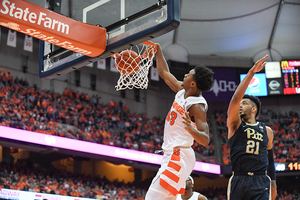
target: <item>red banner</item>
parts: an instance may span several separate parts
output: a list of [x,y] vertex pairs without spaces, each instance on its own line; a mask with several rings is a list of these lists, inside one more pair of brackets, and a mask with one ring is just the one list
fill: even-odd
[[92,57],[96,57],[104,52],[106,47],[106,29],[101,27],[96,26],[83,23],[59,14],[47,9],[23,0],[1,0],[0,9],[0,25],[39,39],[72,51]]

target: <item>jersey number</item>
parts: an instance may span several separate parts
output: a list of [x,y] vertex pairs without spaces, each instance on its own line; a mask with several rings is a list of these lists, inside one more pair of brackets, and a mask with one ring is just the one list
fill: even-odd
[[172,125],[175,123],[175,119],[177,118],[177,113],[173,111],[171,112],[170,110],[166,118],[167,122],[168,120],[171,126]]
[[[259,153],[259,142],[254,143],[256,142],[252,140],[248,140],[246,149],[246,153],[258,155]],[[255,152],[254,150],[255,148]]]

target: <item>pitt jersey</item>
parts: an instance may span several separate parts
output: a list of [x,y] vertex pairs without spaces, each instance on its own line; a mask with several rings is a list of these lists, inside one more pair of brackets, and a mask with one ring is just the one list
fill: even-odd
[[260,122],[253,124],[248,124],[242,120],[241,124],[233,136],[228,140],[230,148],[230,155],[233,168],[233,171],[243,172],[247,172],[252,171],[250,172],[261,171],[266,171],[268,166],[268,156],[267,147],[269,138],[268,137],[266,127],[264,123]]
[[[185,89],[181,90],[176,94],[175,99],[167,116],[165,121],[164,132],[164,142],[162,146],[163,150],[169,150],[174,148],[175,147],[191,147],[193,143],[194,139],[190,134],[185,128],[184,129],[185,125],[183,122],[183,118],[181,117],[185,116],[185,112],[194,104],[196,104],[200,103],[205,105],[205,109],[207,112],[208,107],[207,103],[203,96],[201,95],[197,97],[192,96],[185,98],[184,99]],[[196,128],[196,124],[192,122],[192,126]]]

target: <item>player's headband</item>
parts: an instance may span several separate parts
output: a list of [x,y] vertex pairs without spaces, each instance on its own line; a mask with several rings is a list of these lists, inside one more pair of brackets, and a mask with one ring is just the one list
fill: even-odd
[[194,184],[194,181],[192,177],[190,175],[187,180],[187,181],[191,181],[192,184]]

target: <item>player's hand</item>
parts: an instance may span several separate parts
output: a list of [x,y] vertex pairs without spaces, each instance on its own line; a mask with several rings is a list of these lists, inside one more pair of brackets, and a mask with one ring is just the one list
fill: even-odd
[[256,62],[252,68],[253,72],[256,73],[262,70],[263,68],[266,64],[266,62],[264,62],[269,56],[267,55],[265,56],[261,59]]
[[185,127],[184,128],[189,132],[193,130],[194,129],[191,124],[191,119],[189,115],[189,112],[185,112],[185,116],[183,116],[183,120],[184,118],[183,122],[185,125]]
[[153,45],[147,45],[146,49],[145,50],[144,55],[150,59],[152,59],[156,52],[157,47]]
[[274,200],[276,199],[277,195],[277,188],[275,188],[271,187],[271,199]]

